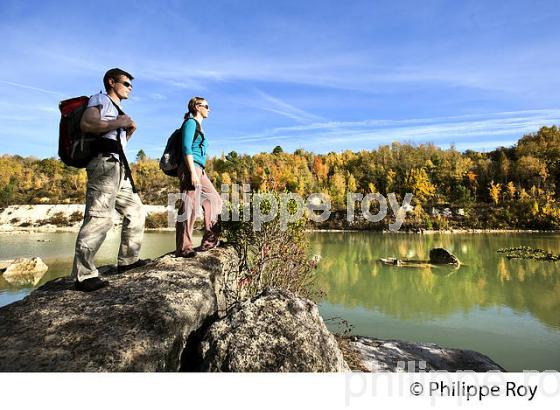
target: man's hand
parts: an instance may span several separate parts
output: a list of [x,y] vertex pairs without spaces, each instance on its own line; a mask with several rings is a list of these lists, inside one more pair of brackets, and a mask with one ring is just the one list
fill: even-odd
[[132,123],[127,129],[126,127],[127,136],[127,140],[131,138],[132,134],[134,133],[137,128],[136,124],[133,120]]
[[132,118],[127,115],[120,115],[114,120],[101,120],[100,107],[89,107],[84,113],[81,120],[81,128],[83,132],[98,134],[103,134],[121,128],[127,130],[127,137],[129,138],[132,133],[136,130],[136,124]]
[[118,128],[128,129],[129,128],[134,124],[135,126],[135,124],[132,118],[127,115],[118,115],[116,121],[118,125]]

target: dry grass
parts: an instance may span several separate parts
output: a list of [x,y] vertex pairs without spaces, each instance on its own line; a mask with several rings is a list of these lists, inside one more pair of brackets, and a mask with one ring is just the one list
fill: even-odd
[[349,337],[334,335],[340,349],[346,362],[352,371],[365,372],[370,372],[364,365],[357,350],[356,350],[351,342],[351,338]]

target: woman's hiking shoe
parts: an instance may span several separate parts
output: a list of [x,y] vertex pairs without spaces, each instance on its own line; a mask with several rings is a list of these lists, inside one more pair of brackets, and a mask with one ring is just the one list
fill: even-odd
[[212,244],[201,244],[196,250],[200,252],[205,252],[215,248],[219,246],[221,242],[217,241],[216,243]]
[[125,265],[119,265],[117,268],[117,273],[123,273],[129,270],[134,269],[140,267],[146,266],[150,261],[149,259],[140,259],[135,262],[131,264]]
[[196,256],[198,254],[193,250],[189,250],[191,251],[183,252],[176,252],[175,256],[178,257],[188,258],[192,258]]
[[75,280],[75,289],[79,291],[86,292],[90,292],[106,287],[109,283],[108,281],[100,279],[99,277],[90,278],[83,281]]

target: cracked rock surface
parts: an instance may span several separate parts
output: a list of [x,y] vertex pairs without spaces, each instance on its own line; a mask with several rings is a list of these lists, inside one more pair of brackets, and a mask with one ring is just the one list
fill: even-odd
[[216,314],[222,302],[216,292],[224,270],[235,258],[231,249],[216,249],[188,260],[167,255],[157,259],[147,266],[118,275],[108,276],[109,286],[91,293],[75,292],[72,279],[64,278],[50,282],[38,289],[22,300],[0,308],[0,371],[105,371],[178,371],[181,365],[181,356],[189,334],[200,327],[206,319]]
[[200,348],[202,357],[201,371],[252,372],[337,372],[350,371],[334,337],[327,329],[320,315],[316,304],[306,299],[299,297],[288,291],[277,289],[268,289],[253,299],[234,305],[225,317],[215,322],[210,326],[202,340]]
[[417,372],[441,370],[450,372],[471,370],[476,372],[499,371],[506,371],[502,367],[487,356],[475,351],[443,347],[432,343],[416,343],[399,340],[384,340],[359,336],[347,338],[361,361],[362,370],[373,372]]

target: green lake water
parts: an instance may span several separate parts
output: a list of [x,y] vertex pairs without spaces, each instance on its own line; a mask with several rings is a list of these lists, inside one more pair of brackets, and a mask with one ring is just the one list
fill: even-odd
[[[560,262],[509,260],[495,251],[500,248],[527,245],[560,254],[560,234],[452,234],[418,235],[370,233],[333,233],[311,233],[312,252],[322,257],[317,274],[317,284],[325,293],[319,307],[324,319],[342,318],[352,326],[352,333],[384,339],[400,339],[419,342],[433,342],[444,346],[475,350],[489,356],[509,371],[560,369]],[[0,260],[22,256],[40,256],[50,269],[38,286],[54,278],[67,275],[70,270],[76,233],[71,233],[0,234]],[[403,259],[427,259],[430,248],[446,247],[464,263],[458,270],[449,267],[417,268],[386,266],[378,262],[379,257],[397,257]],[[174,246],[174,232],[146,232],[141,257],[155,257],[172,250]],[[98,265],[114,263],[118,249],[118,235],[111,232],[97,256]],[[0,278],[0,307],[24,297],[33,289],[12,287]],[[338,320],[326,320],[331,330],[339,330]]]

